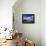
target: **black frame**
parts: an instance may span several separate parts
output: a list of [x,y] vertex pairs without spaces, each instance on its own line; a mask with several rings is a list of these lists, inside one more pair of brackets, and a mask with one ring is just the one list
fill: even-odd
[[[22,24],[34,24],[35,22],[35,14],[22,14]],[[25,16],[25,20],[24,18]]]

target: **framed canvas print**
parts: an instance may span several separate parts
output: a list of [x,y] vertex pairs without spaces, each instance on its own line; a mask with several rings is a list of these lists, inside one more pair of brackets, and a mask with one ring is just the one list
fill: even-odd
[[35,22],[35,15],[33,14],[22,14],[22,23],[25,24],[25,23],[28,24],[34,24]]

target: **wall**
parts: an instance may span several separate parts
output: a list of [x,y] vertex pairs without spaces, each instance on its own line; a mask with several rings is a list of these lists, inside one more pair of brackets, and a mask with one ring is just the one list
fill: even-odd
[[[15,22],[14,20],[15,30],[16,30],[17,28],[18,32],[22,32],[23,34],[24,39],[27,39],[25,38],[30,39],[34,41],[35,41],[36,46],[41,46],[41,17],[40,19],[41,15],[40,12],[41,14],[41,2],[42,1],[38,0],[33,1],[35,0],[23,0],[22,3],[17,4],[19,3],[14,4],[13,9],[14,18]],[[26,14],[24,13],[29,14],[35,14],[35,24],[22,24],[22,14]],[[16,7],[16,5],[17,5],[17,6]]]
[[46,46],[46,0],[42,0],[41,3],[42,3],[41,6],[42,7],[41,10],[41,26],[42,30],[41,28],[41,34],[42,46]]
[[15,0],[0,0],[0,27],[6,27],[10,29],[12,29],[12,8],[13,4],[17,1]]

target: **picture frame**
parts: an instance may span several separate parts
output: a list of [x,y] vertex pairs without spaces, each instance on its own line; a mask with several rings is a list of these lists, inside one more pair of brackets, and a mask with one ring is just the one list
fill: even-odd
[[22,14],[22,24],[34,24],[35,22],[35,14]]

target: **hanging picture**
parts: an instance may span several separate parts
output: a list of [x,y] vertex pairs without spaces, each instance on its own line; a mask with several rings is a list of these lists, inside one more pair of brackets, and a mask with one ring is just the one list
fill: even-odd
[[22,14],[22,23],[25,24],[30,24],[28,23],[33,24],[35,23],[35,15],[33,14]]

